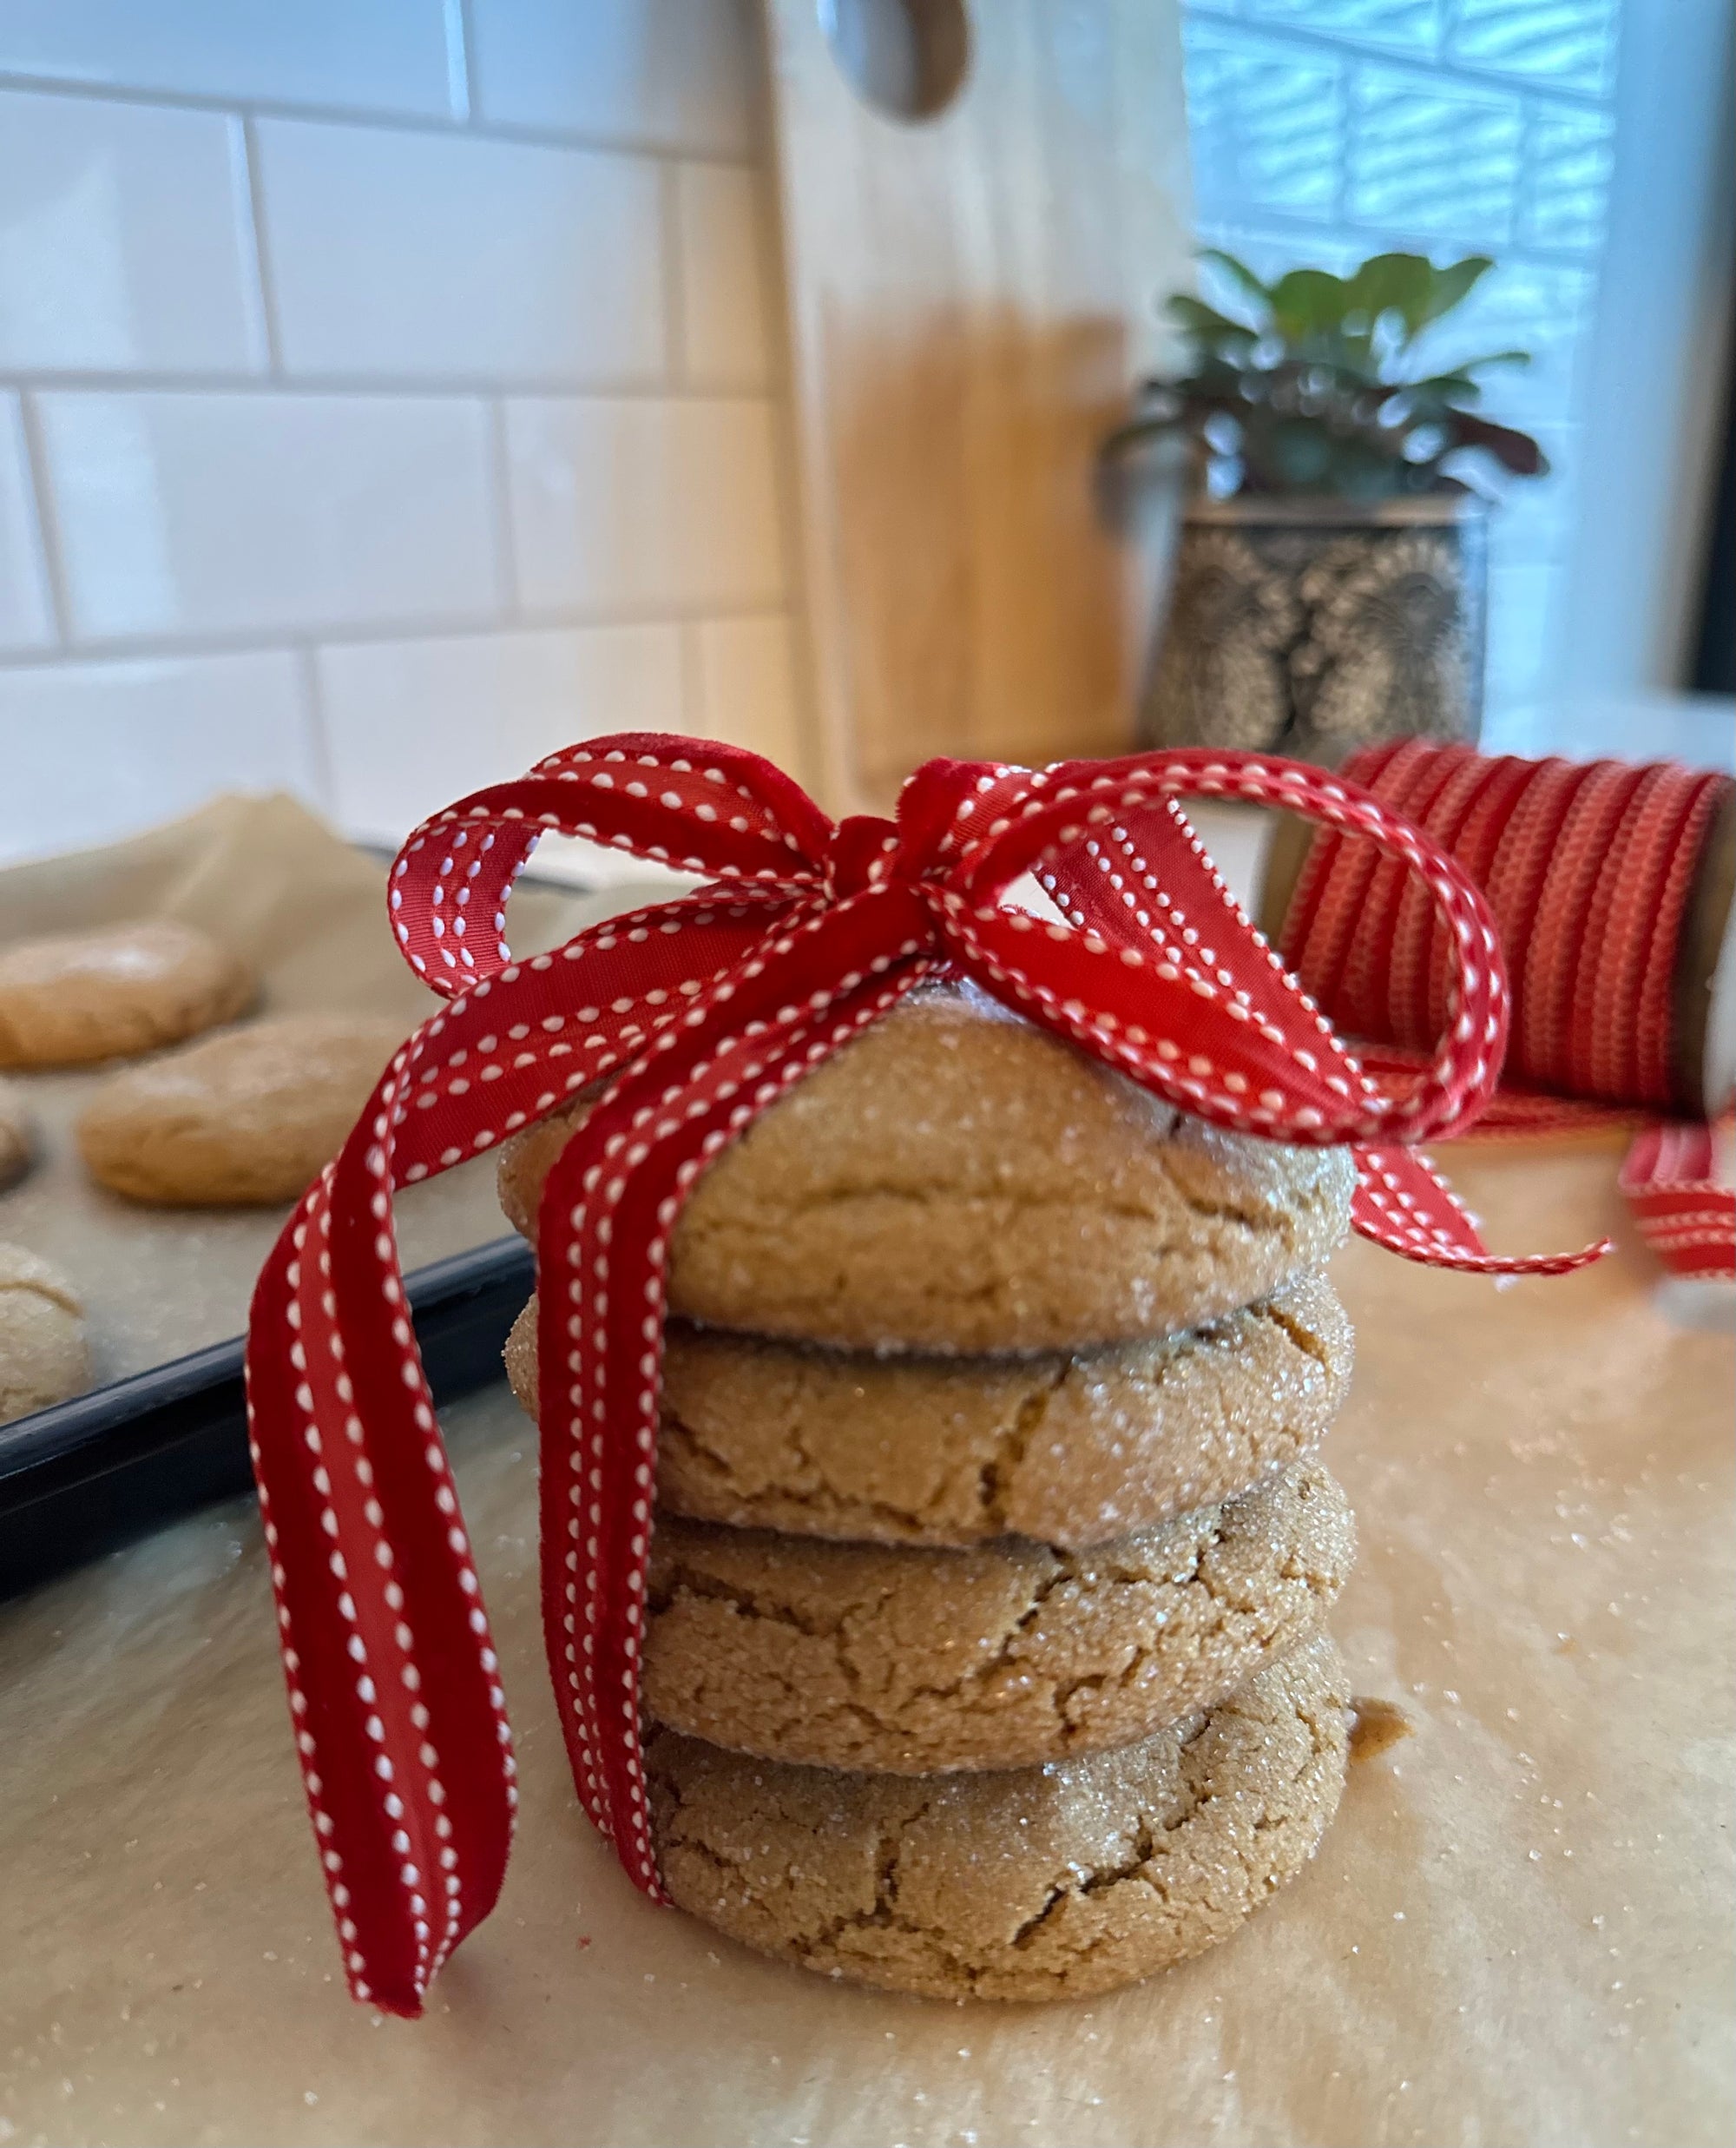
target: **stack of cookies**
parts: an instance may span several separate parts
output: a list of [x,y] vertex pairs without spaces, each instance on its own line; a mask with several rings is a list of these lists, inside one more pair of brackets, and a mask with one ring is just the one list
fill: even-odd
[[[1228,1136],[1181,1115],[966,987],[917,992],[769,1110],[697,1186],[674,1238],[643,1690],[660,1859],[674,1901],[747,1944],[825,1973],[936,1996],[1035,1999],[1099,1991],[1145,1976],[1221,1940],[1310,1858],[1341,1794],[1349,1690],[1324,1621],[1352,1558],[1352,1522],[1340,1488],[1314,1457],[1349,1380],[1351,1332],[1321,1268],[1345,1231],[1353,1180],[1348,1156]],[[582,1104],[522,1135],[502,1161],[503,1203],[531,1235],[541,1184]],[[515,1391],[536,1413],[535,1301],[507,1351]]]

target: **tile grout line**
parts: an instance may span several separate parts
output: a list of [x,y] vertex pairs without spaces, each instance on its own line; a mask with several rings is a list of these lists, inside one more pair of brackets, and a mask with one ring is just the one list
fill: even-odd
[[701,640],[703,623],[696,620],[683,620],[678,625],[678,648],[681,679],[681,698],[683,719],[689,734],[695,736],[712,735],[707,728],[708,715],[706,703],[703,653]]
[[253,116],[245,114],[237,120],[241,142],[240,175],[247,202],[247,214],[243,221],[244,242],[250,238],[253,271],[266,347],[268,379],[273,386],[281,385],[284,371],[279,320],[265,221],[257,136]]
[[421,643],[445,639],[470,641],[549,633],[604,634],[616,630],[786,618],[789,607],[783,598],[741,603],[714,601],[599,613],[569,608],[522,612],[512,619],[471,614],[444,620],[295,625],[271,624],[231,635],[192,635],[73,639],[69,635],[57,648],[0,651],[0,675],[141,661],[195,660],[284,651],[305,646],[317,649]]
[[303,689],[304,710],[314,777],[324,810],[336,820],[338,813],[337,783],[328,713],[326,709],[317,644],[311,640],[289,643],[289,652],[297,663]]
[[69,393],[133,394],[194,393],[403,399],[490,396],[569,401],[621,402],[661,401],[734,404],[776,399],[777,387],[697,380],[689,386],[673,385],[662,374],[585,381],[568,377],[519,378],[473,374],[399,375],[386,373],[302,372],[269,376],[257,372],[148,372],[103,369],[0,367],[0,389]]
[[[62,541],[50,478],[47,445],[34,395],[26,388],[19,392],[19,417],[27,472],[34,498],[36,534],[58,649],[35,652],[38,662],[69,654],[73,644],[72,606],[64,563]],[[10,652],[0,662],[10,665],[13,660]],[[17,652],[20,662],[28,662],[27,652]]]
[[486,405],[488,429],[488,462],[495,546],[496,593],[504,619],[516,628],[523,623],[521,576],[511,495],[511,460],[505,395],[490,397]]
[[468,129],[475,118],[475,47],[470,0],[444,0],[444,25],[447,54],[448,90],[453,117]]
[[0,90],[77,101],[238,116],[269,118],[465,141],[473,140],[653,161],[676,157],[734,168],[753,168],[758,160],[753,147],[726,148],[642,135],[618,135],[526,126],[500,121],[460,122],[450,113],[417,113],[362,106],[329,105],[237,94],[224,96],[127,87],[0,70]]
[[677,394],[691,388],[684,283],[684,219],[681,194],[681,164],[678,159],[667,158],[660,166],[659,205],[659,238],[665,331],[664,359],[667,378]]

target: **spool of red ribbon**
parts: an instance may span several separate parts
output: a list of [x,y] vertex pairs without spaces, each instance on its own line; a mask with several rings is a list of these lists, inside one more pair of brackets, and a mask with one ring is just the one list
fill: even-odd
[[[516,1801],[510,1738],[487,1618],[404,1297],[391,1216],[393,1189],[452,1166],[586,1091],[592,1108],[548,1176],[538,1220],[543,1615],[550,1669],[579,1796],[637,1886],[661,1898],[641,1754],[639,1683],[669,1245],[686,1197],[710,1160],[785,1092],[924,977],[948,968],[1184,1110],[1252,1134],[1355,1150],[1355,1228],[1410,1259],[1486,1273],[1557,1273],[1597,1255],[1496,1257],[1413,1145],[1468,1125],[1492,1093],[1505,1044],[1508,998],[1498,938],[1483,896],[1441,848],[1355,785],[1272,757],[1182,752],[1029,770],[936,760],[905,783],[896,818],[830,820],[792,781],[759,756],[697,740],[632,734],[577,746],[441,814],[411,837],[391,875],[391,925],[408,960],[449,1002],[396,1053],[347,1143],[300,1203],[260,1277],[247,1354],[252,1440],[303,1777],[354,1995],[411,2014],[444,1960],[495,1901]],[[1368,840],[1422,886],[1445,949],[1439,1044],[1395,1096],[1368,1077],[1231,899],[1174,801],[1188,794],[1278,805]],[[513,880],[545,828],[600,840],[703,876],[701,890],[590,929],[556,952],[512,960],[503,909]],[[1008,899],[1032,871],[1060,913],[1042,918]]]
[[[1478,1124],[1478,1134],[1540,1132],[1668,1112],[1671,1123],[1649,1129],[1630,1152],[1621,1179],[1642,1233],[1663,1264],[1678,1275],[1736,1275],[1736,1192],[1714,1182],[1708,1115],[1728,1107],[1736,1072],[1714,1023],[1713,984],[1730,925],[1736,840],[1736,780],[1679,765],[1487,757],[1464,747],[1407,741],[1358,752],[1342,773],[1433,837],[1485,894],[1503,943],[1515,1006],[1501,1089]],[[1291,967],[1342,1031],[1370,1044],[1363,1061],[1395,1082],[1415,1064],[1443,1010],[1450,958],[1428,913],[1375,847],[1355,834],[1299,829],[1275,848],[1261,911]]]

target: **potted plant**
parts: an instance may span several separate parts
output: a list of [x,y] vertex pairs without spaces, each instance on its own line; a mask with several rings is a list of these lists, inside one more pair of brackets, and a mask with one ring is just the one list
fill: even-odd
[[1459,306],[1493,264],[1476,256],[1438,268],[1421,255],[1392,252],[1369,259],[1347,277],[1301,267],[1268,285],[1234,256],[1213,248],[1202,254],[1235,292],[1242,319],[1187,294],[1171,297],[1167,312],[1187,346],[1185,370],[1141,383],[1134,414],[1104,445],[1112,459],[1154,439],[1186,444],[1191,490],[1167,609],[1141,719],[1147,742],[1269,748],[1332,764],[1358,743],[1403,735],[1474,740],[1480,729],[1485,604],[1485,500],[1459,473],[1485,456],[1516,478],[1543,475],[1548,465],[1535,439],[1478,414],[1482,372],[1529,363],[1528,353],[1510,350],[1425,372],[1419,340]]

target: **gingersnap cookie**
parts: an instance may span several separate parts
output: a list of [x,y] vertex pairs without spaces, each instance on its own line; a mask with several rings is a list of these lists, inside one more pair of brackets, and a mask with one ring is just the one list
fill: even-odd
[[90,1365],[83,1328],[82,1302],[67,1278],[51,1263],[17,1245],[0,1243],[0,1423],[10,1422],[80,1393],[90,1383]]
[[1218,1701],[1318,1631],[1353,1562],[1355,1527],[1342,1488],[1313,1463],[1286,1471],[1255,1492],[1075,1555],[1015,1539],[969,1552],[844,1544],[658,1518],[652,1545],[643,1667],[645,1707],[661,1723],[717,1745],[781,1761],[909,1775],[1019,1767],[1128,1744]]
[[[1324,1275],[1302,1274],[1264,1301],[1184,1334],[1089,1353],[976,1360],[841,1353],[670,1324],[667,1339],[656,1493],[663,1509],[694,1519],[817,1536],[890,1543],[967,1545],[1011,1533],[1070,1549],[1096,1544],[1244,1492],[1317,1446],[1348,1392],[1353,1353],[1351,1323]],[[516,1394],[536,1415],[536,1301],[533,1299],[510,1334],[504,1361]]]
[[[1347,1231],[1355,1170],[1347,1150],[1291,1146],[1222,1131],[1176,1111],[1074,1048],[967,988],[939,987],[915,992],[778,1101],[707,1170],[684,1210],[672,1244],[668,1302],[677,1314],[720,1327],[847,1347],[974,1353],[1068,1349],[1174,1333],[1266,1296],[1290,1274],[1323,1262]],[[589,1106],[581,1100],[515,1138],[502,1153],[501,1201],[514,1226],[532,1235],[540,1190],[552,1163]]]
[[171,1205],[241,1205],[295,1200],[342,1145],[403,1034],[394,1023],[353,1017],[299,1015],[251,1025],[115,1077],[100,1090],[77,1123],[78,1143],[93,1177],[137,1202]]
[[16,1084],[0,1077],[0,1189],[9,1186],[25,1172],[32,1157],[33,1142],[30,1117],[22,1092]]
[[240,961],[203,932],[170,920],[155,920],[22,941],[0,950],[0,1065],[21,1068],[67,1065],[140,1055],[233,1018],[253,998],[254,982]]
[[1351,1694],[1345,1664],[1324,1634],[1263,1670],[1222,1703],[1133,1746],[1032,1769],[920,1778],[838,1772],[746,1758],[662,1730],[646,1750],[655,1835],[665,1886],[677,1905],[751,1947],[820,1973],[934,1997],[1040,2000],[1103,1992],[1165,1969],[1224,1940],[1311,1858],[1342,1794]]

